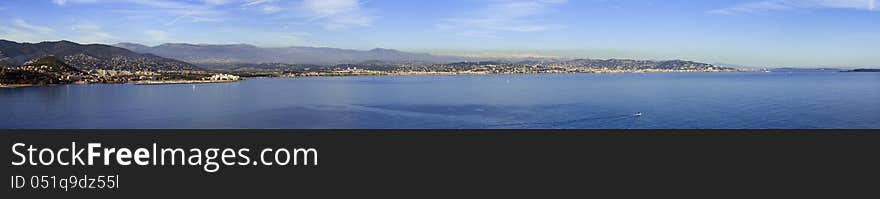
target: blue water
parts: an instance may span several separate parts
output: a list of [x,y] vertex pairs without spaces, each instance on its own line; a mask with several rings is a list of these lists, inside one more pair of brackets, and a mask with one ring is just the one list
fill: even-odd
[[[523,128],[556,129],[608,128],[613,129],[737,129],[880,128],[880,73],[796,72],[774,72],[767,73],[550,74],[534,75],[329,77],[283,79],[254,79],[233,83],[188,85],[153,85],[101,84],[9,89],[0,89],[0,128],[44,129],[49,128],[197,128],[201,129],[234,128],[258,128],[262,129],[295,128],[343,129],[348,128],[437,128],[450,129],[463,128],[516,129]],[[642,117],[632,117],[635,112],[645,113]]]

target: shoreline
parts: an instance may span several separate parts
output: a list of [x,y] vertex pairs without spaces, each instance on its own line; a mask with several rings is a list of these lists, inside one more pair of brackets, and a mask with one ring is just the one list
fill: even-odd
[[129,82],[129,83],[137,85],[156,85],[177,84],[199,84],[222,83],[226,83],[242,81],[244,80],[148,80],[146,81],[139,81]]
[[[185,84],[203,84],[226,83],[238,82],[253,78],[306,78],[329,77],[344,77],[367,76],[456,76],[462,75],[467,76],[481,76],[504,75],[529,75],[552,74],[640,74],[663,73],[757,73],[762,71],[634,71],[632,72],[570,72],[548,73],[485,73],[463,72],[428,72],[406,73],[387,73],[379,74],[375,73],[361,74],[356,73],[342,74],[322,74],[302,75],[268,76],[260,76],[250,77],[246,79],[234,80],[149,80],[112,83],[109,84],[122,84],[145,85],[162,85]],[[65,85],[67,84],[44,85],[28,84],[0,84],[0,89],[9,89],[31,87],[39,87]]]
[[[42,85],[30,84],[0,84],[0,89],[7,88],[16,88],[33,87],[40,86]],[[50,85],[44,85],[47,86],[52,86]]]
[[82,83],[60,84],[49,84],[45,85],[33,84],[0,84],[0,89],[13,89],[17,88],[38,87],[48,87],[66,85],[76,85],[99,84],[123,84],[146,85],[160,85],[183,84],[200,84],[223,83],[229,83],[233,82],[244,81],[245,80],[221,80],[223,81],[215,80],[169,80],[167,81],[137,81],[129,82],[107,83]]
[[267,78],[290,78],[313,77],[335,77],[358,76],[438,76],[471,75],[479,76],[486,75],[527,75],[550,74],[639,74],[662,73],[739,73],[760,72],[762,71],[660,71],[642,70],[640,71],[616,72],[595,71],[591,72],[544,72],[522,73],[511,72],[509,73],[496,73],[474,72],[408,72],[386,73],[341,73],[343,72],[335,73],[331,72],[315,74],[284,75],[278,76],[260,76]]

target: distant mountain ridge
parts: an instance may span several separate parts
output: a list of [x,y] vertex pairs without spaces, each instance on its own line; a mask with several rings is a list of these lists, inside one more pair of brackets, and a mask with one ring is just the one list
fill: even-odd
[[575,60],[562,61],[551,63],[553,65],[568,67],[574,66],[577,67],[599,68],[620,69],[679,69],[683,70],[688,69],[707,69],[716,68],[731,69],[727,67],[719,67],[711,64],[681,60],[662,60],[664,61],[646,60],[620,59],[573,59]]
[[137,71],[149,71],[164,70],[168,71],[189,70],[201,70],[194,65],[180,61],[149,54],[136,53],[126,49],[108,45],[96,44],[91,44],[85,45],[67,41],[42,42],[38,43],[21,43],[5,40],[0,40],[0,65],[11,66],[18,66],[34,60],[49,56],[54,56],[76,69],[86,71],[88,70],[99,69]]
[[200,65],[206,64],[210,65],[223,64],[252,63],[314,64],[321,65],[350,64],[373,61],[393,62],[397,63],[416,62],[443,63],[475,60],[477,59],[454,56],[435,55],[424,53],[412,53],[389,49],[378,48],[370,50],[357,50],[321,47],[260,47],[244,44],[219,45],[209,44],[189,44],[179,43],[163,44],[153,47],[131,43],[121,43],[113,45],[140,53],[148,53],[181,60]]

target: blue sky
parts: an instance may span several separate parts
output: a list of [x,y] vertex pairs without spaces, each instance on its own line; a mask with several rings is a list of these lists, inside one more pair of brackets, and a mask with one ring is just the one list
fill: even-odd
[[174,0],[2,0],[0,4],[0,39],[28,42],[51,40],[69,40],[82,43],[103,43],[132,42],[153,45],[164,43],[195,43],[218,44],[243,43],[265,46],[322,46],[358,49],[391,48],[409,51],[487,56],[550,56],[596,58],[683,59],[706,62],[761,66],[880,67],[880,11],[877,0],[719,0],[713,1],[691,0]]

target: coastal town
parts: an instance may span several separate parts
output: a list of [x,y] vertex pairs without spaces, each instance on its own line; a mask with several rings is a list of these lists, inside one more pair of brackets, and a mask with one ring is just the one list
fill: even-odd
[[686,61],[667,61],[663,62],[624,60],[576,60],[561,62],[530,63],[492,62],[466,62],[439,64],[427,63],[358,64],[342,64],[333,66],[303,67],[292,66],[271,68],[255,69],[185,70],[125,70],[103,69],[99,67],[82,67],[91,69],[84,71],[69,65],[54,56],[49,56],[30,61],[21,66],[0,68],[0,87],[8,88],[41,85],[109,83],[131,83],[140,85],[222,83],[240,81],[248,77],[277,77],[284,78],[330,76],[374,76],[397,75],[479,75],[502,74],[553,74],[576,73],[669,73],[692,72],[740,72],[744,70]]
[[46,85],[77,84],[108,83],[162,84],[203,83],[216,83],[240,81],[242,78],[234,75],[214,73],[209,71],[195,70],[166,71],[160,70],[153,71],[149,70],[136,70],[132,71],[126,70],[98,69],[92,69],[84,71],[72,66],[53,56],[47,56],[39,59],[29,61],[20,66],[8,66],[0,67],[0,88],[11,88]]
[[325,68],[316,68],[293,67],[270,69],[264,69],[259,72],[243,70],[224,70],[227,72],[244,76],[291,77],[336,76],[400,75],[479,75],[502,74],[554,74],[577,73],[670,73],[693,72],[744,72],[749,70],[721,67],[693,62],[679,61],[683,64],[663,66],[657,65],[650,65],[654,62],[646,62],[641,65],[628,66],[624,65],[592,65],[588,63],[565,63],[561,62],[533,63],[487,62],[465,62],[442,64],[387,64],[383,65],[375,64],[348,64]]
[[[0,40],[0,87],[6,88],[51,85],[107,83],[128,83],[140,85],[171,84],[195,84],[236,82],[252,77],[271,77],[286,78],[328,76],[374,76],[397,75],[480,75],[503,74],[552,74],[575,73],[660,73],[683,72],[740,72],[748,70],[725,67],[691,61],[675,60],[591,59],[547,59],[454,61],[462,58],[406,53],[387,49],[364,51],[351,51],[351,56],[360,53],[368,57],[386,57],[387,60],[348,61],[333,64],[259,63],[239,63],[235,62],[215,64],[180,60],[158,56],[151,53],[139,53],[115,46],[94,44],[85,45],[67,41],[33,43],[22,43]],[[426,60],[439,59],[448,60],[424,61],[412,60],[400,58],[409,56]],[[186,48],[218,48],[214,46],[190,46]]]

